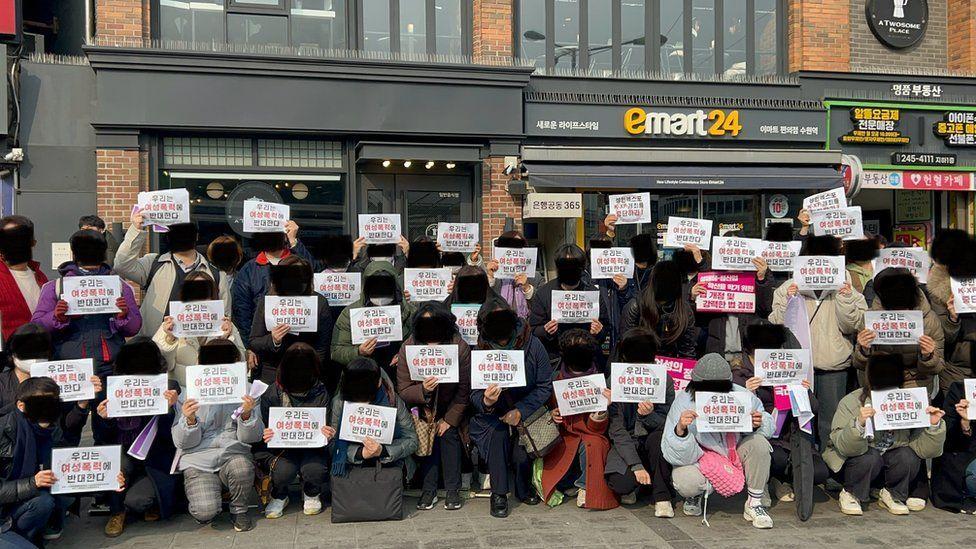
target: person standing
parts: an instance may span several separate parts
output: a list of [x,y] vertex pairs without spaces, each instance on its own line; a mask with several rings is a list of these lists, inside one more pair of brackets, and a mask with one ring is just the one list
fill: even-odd
[[20,326],[29,322],[38,302],[41,288],[48,280],[45,274],[41,271],[39,262],[33,261],[32,254],[35,243],[33,222],[25,216],[12,215],[0,219],[0,284],[0,325],[4,342]]

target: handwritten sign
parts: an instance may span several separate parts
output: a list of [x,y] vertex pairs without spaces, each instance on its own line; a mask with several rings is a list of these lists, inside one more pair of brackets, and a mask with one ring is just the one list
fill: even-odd
[[811,215],[815,212],[833,210],[847,207],[847,201],[844,188],[839,187],[834,189],[809,196],[804,198],[802,207],[808,211]]
[[798,256],[794,262],[793,279],[799,290],[836,290],[842,287],[846,281],[845,258],[841,256]]
[[864,320],[865,328],[874,331],[876,336],[870,345],[912,345],[917,344],[919,339],[924,333],[923,312],[915,310],[891,311],[869,311],[864,312]]
[[264,314],[266,329],[270,331],[280,324],[289,325],[291,333],[315,333],[318,329],[318,296],[273,296],[267,295],[264,302],[265,307]]
[[762,386],[772,386],[796,384],[802,384],[802,380],[810,380],[812,376],[812,360],[810,350],[806,349],[755,349],[754,364],[755,375],[762,380]]
[[954,305],[957,314],[970,313],[976,312],[976,277],[971,278],[951,278],[950,281],[951,290],[954,297]]
[[698,283],[704,287],[705,291],[696,298],[696,309],[700,312],[715,312],[748,313],[755,312],[755,275],[748,273],[731,273],[705,272],[698,275]]
[[536,269],[538,252],[538,248],[510,248],[494,247],[494,257],[498,264],[498,269],[495,273],[494,278],[499,279],[513,279],[520,275],[526,275],[530,278],[534,276]]
[[451,223],[439,222],[437,225],[437,242],[442,252],[456,252],[469,253],[474,252],[479,239],[479,223]]
[[455,304],[451,306],[451,311],[456,319],[456,325],[463,340],[470,345],[476,345],[479,337],[477,318],[481,305],[477,304]]
[[313,283],[316,292],[326,297],[330,306],[337,307],[345,307],[359,300],[362,293],[362,273],[356,272],[324,272],[315,274]]
[[606,380],[602,374],[595,374],[568,379],[553,380],[554,393],[560,413],[563,417],[585,413],[599,412],[607,410],[609,403],[602,393],[606,386]]
[[596,248],[591,250],[591,279],[595,280],[600,279],[610,279],[619,274],[629,279],[633,278],[635,265],[632,250],[627,247],[614,247],[612,248]]
[[204,301],[183,302],[175,301],[169,302],[169,309],[173,322],[172,332],[174,337],[214,337],[222,335],[221,325],[225,315],[224,304],[223,300],[208,300]]
[[401,223],[401,218],[399,214],[358,214],[359,232],[359,236],[365,238],[366,244],[394,244],[399,243],[402,234]]
[[272,429],[273,433],[271,440],[267,444],[268,448],[321,448],[327,445],[328,441],[320,429],[327,424],[327,407],[270,407],[268,414],[268,428]]
[[290,207],[286,205],[258,200],[245,200],[243,206],[243,232],[248,233],[264,233],[285,232],[286,223],[290,218]]
[[643,223],[651,223],[651,202],[650,193],[636,193],[612,195],[608,196],[610,214],[617,216],[616,225],[634,224]]
[[100,276],[69,276],[61,279],[61,285],[62,293],[60,298],[68,303],[67,315],[72,316],[91,314],[115,313],[119,312],[116,302],[121,295],[121,279],[115,275],[102,275]]
[[190,222],[190,215],[189,194],[187,189],[177,189],[143,192],[139,192],[137,198],[137,204],[143,219],[143,226],[158,225],[164,226]]
[[931,266],[931,258],[924,248],[896,248],[890,247],[880,250],[878,258],[873,261],[873,272],[875,277],[886,268],[905,268],[914,274],[920,284],[926,284]]
[[411,380],[416,381],[423,381],[431,376],[437,378],[439,383],[459,383],[459,354],[458,345],[407,345],[405,349],[406,358]]
[[526,383],[526,376],[524,362],[524,350],[471,350],[471,389],[486,389],[491,385],[497,385],[502,388],[513,387],[524,387]]
[[350,309],[350,320],[352,343],[357,345],[374,338],[379,342],[395,342],[402,341],[403,337],[401,310],[398,305],[390,306],[354,308]]
[[844,240],[863,239],[864,235],[861,206],[855,206],[841,209],[815,212],[811,215],[811,223],[815,235],[819,236],[830,235],[839,237]]
[[675,392],[684,391],[691,379],[691,373],[697,362],[695,359],[678,358],[661,356],[655,356],[655,364],[663,365],[666,368],[668,375],[674,383],[674,388]]
[[666,402],[667,383],[669,383],[668,370],[666,366],[662,364],[611,363],[611,398],[613,402],[630,402],[634,403],[647,402],[662,404]]
[[600,296],[599,291],[573,291],[553,290],[551,300],[551,318],[559,323],[588,323],[599,318]]
[[882,431],[930,427],[930,422],[926,409],[928,405],[928,389],[923,387],[915,388],[900,388],[876,391],[871,391],[871,404],[876,411],[873,420],[875,431]]
[[967,419],[972,420],[976,420],[976,379],[964,379],[964,398],[968,401],[969,405],[967,408]]
[[396,423],[397,408],[344,401],[343,405],[339,436],[340,440],[362,443],[368,437],[382,444],[392,444]]
[[68,448],[53,448],[51,458],[51,470],[58,479],[50,489],[51,494],[68,494],[84,492],[115,491],[119,489],[118,476],[121,470],[121,445]]
[[169,406],[164,396],[164,392],[168,389],[168,374],[142,375],[107,376],[107,410],[109,418],[124,417],[162,415],[168,412]]
[[763,249],[763,243],[760,239],[716,236],[712,240],[713,254],[712,269],[722,271],[757,271],[752,262],[753,259],[761,256]]
[[792,272],[795,259],[799,255],[802,243],[798,241],[782,242],[766,241],[762,241],[760,252],[760,257],[765,259],[770,270],[776,272]]
[[732,391],[728,393],[697,391],[695,395],[695,411],[697,415],[694,422],[699,433],[751,432],[753,430],[751,415],[752,408],[751,399],[751,393]]
[[712,220],[669,216],[664,241],[664,246],[670,248],[682,248],[686,245],[694,245],[703,250],[708,250],[710,247],[712,231]]
[[410,293],[410,301],[414,302],[435,301],[441,302],[447,298],[449,293],[447,289],[453,278],[452,271],[448,268],[425,269],[413,268],[405,268],[404,273],[404,289]]
[[95,398],[94,386],[91,380],[93,376],[93,361],[90,357],[85,359],[61,360],[33,363],[30,368],[30,377],[47,377],[53,379],[58,385],[60,389],[60,401],[65,402],[70,402],[90,400]]
[[187,366],[186,371],[186,398],[196,400],[202,405],[239,404],[246,393],[247,373],[246,363],[240,363],[217,365],[205,365]]

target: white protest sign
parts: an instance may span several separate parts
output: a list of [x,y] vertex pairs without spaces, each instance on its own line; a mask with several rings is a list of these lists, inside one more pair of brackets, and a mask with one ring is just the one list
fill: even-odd
[[356,272],[323,272],[314,274],[313,283],[316,292],[326,297],[330,306],[339,307],[345,307],[359,300],[362,293],[362,273]]
[[811,216],[811,224],[813,228],[814,235],[819,236],[830,235],[839,237],[846,240],[864,239],[864,233],[861,206],[855,206],[841,209],[814,212]]
[[967,419],[972,420],[976,420],[976,379],[964,379],[964,399],[968,400],[969,405],[967,408]]
[[30,367],[30,377],[49,377],[57,383],[60,389],[60,401],[65,402],[70,402],[90,400],[95,398],[94,386],[91,380],[93,376],[93,361],[90,357],[85,359],[61,360],[33,363]]
[[712,220],[669,216],[664,241],[664,247],[671,248],[682,248],[686,245],[694,245],[703,250],[709,250],[711,241],[712,229]]
[[847,207],[847,201],[844,188],[839,186],[838,188],[833,189],[806,197],[803,201],[802,207],[812,214],[819,211],[834,210]]
[[479,239],[479,223],[453,223],[439,222],[437,225],[437,242],[442,252],[455,252],[470,253],[474,251]]
[[64,263],[72,261],[73,257],[69,242],[51,242],[51,266],[52,270],[56,270]]
[[354,308],[350,309],[350,323],[352,343],[358,345],[369,339],[375,338],[379,342],[395,342],[402,341],[403,337],[401,310],[398,305],[389,306]]
[[698,278],[698,283],[704,290],[695,300],[696,311],[703,312],[750,313],[755,312],[756,300],[756,275],[751,273],[727,272],[718,272],[711,271],[699,273]]
[[291,333],[315,333],[318,329],[318,296],[276,296],[266,295],[264,303],[265,307],[264,314],[266,329],[270,331],[280,324],[288,324]]
[[873,262],[873,273],[875,277],[886,268],[905,268],[914,274],[920,284],[926,284],[931,266],[931,259],[927,251],[922,248],[898,248],[888,247],[879,251],[879,255]]
[[139,192],[137,198],[137,205],[143,218],[143,226],[158,225],[164,226],[190,222],[189,192],[185,189],[162,190],[145,192]]
[[256,200],[245,200],[243,204],[243,232],[250,233],[285,232],[285,226],[290,217],[290,207],[287,205],[262,201]]
[[122,417],[162,415],[167,413],[169,406],[164,396],[164,392],[168,389],[168,377],[166,373],[157,375],[141,375],[107,376],[107,411],[110,418]]
[[51,469],[57,479],[50,490],[51,495],[87,492],[114,491],[119,489],[118,475],[121,471],[121,445],[81,447],[73,448],[53,448],[51,458]]
[[271,440],[267,444],[267,448],[321,448],[327,445],[328,441],[320,429],[327,424],[327,407],[269,407],[267,428],[271,429],[273,433]]
[[68,310],[67,315],[74,316],[92,314],[116,313],[120,310],[116,305],[117,298],[122,297],[121,288],[121,279],[116,275],[102,275],[98,276],[71,276],[60,278],[62,292],[60,298],[68,303]]
[[864,312],[864,328],[874,331],[876,336],[870,345],[912,345],[917,344],[919,339],[924,333],[923,312],[915,310],[891,311],[874,311],[870,310]]
[[637,193],[613,195],[608,196],[609,204],[609,213],[617,216],[616,225],[634,224],[643,223],[651,223],[651,202],[650,193],[645,192],[643,193]]
[[525,198],[523,213],[523,218],[578,218],[583,216],[582,209],[582,193],[528,193]]
[[411,302],[437,301],[442,302],[448,297],[449,293],[447,289],[453,278],[452,271],[448,268],[423,269],[415,268],[405,268],[403,273],[404,279],[404,290],[409,292],[409,298]]
[[928,389],[923,387],[915,388],[900,388],[875,391],[871,391],[871,404],[875,411],[873,419],[874,429],[878,431],[923,428],[930,426],[929,416],[926,412],[929,403],[928,396]]
[[172,333],[174,337],[214,337],[222,335],[221,325],[225,315],[224,302],[220,300],[208,300],[204,301],[183,302],[175,301],[169,302],[169,315],[173,320]]
[[471,350],[471,389],[486,389],[493,384],[503,388],[512,387],[524,387],[526,383],[526,375],[524,363],[524,350]]
[[436,377],[439,383],[459,383],[459,354],[458,345],[449,344],[445,345],[406,345],[405,350],[406,359],[411,381],[423,381],[429,377]]
[[733,391],[727,393],[699,391],[695,393],[695,411],[697,415],[694,422],[699,433],[749,432],[753,431],[751,415],[752,409],[751,401],[752,393]]
[[668,368],[662,364],[611,363],[611,401],[616,402],[625,402],[638,403],[647,401],[657,404],[662,404],[666,402],[667,383],[672,383],[668,376]]
[[553,290],[551,298],[551,318],[559,323],[587,323],[599,319],[600,309],[600,291],[573,291]]
[[344,401],[340,425],[339,440],[362,443],[367,437],[381,444],[392,444],[396,423],[397,408],[392,407]]
[[185,371],[186,381],[186,398],[195,400],[202,405],[239,404],[247,391],[247,368],[244,362],[239,363],[216,365],[202,365],[188,366]]
[[762,380],[762,386],[769,386],[801,384],[803,380],[811,380],[813,370],[811,352],[807,349],[756,349],[754,355],[754,374]]
[[607,410],[609,403],[602,393],[606,386],[606,380],[602,374],[593,374],[569,379],[553,380],[553,387],[559,411],[563,417],[585,413],[598,412]]
[[463,340],[470,345],[477,345],[479,334],[477,319],[478,314],[482,305],[478,304],[452,304],[451,311],[456,318],[456,324]]
[[760,257],[763,250],[763,242],[759,239],[750,238],[728,237],[714,236],[712,240],[712,249],[713,253],[712,270],[753,271],[757,270],[751,261],[755,258]]
[[538,250],[537,248],[508,248],[494,247],[494,258],[498,264],[498,269],[495,273],[494,278],[499,279],[513,279],[520,275],[524,274],[531,278],[535,275],[536,269]]
[[845,258],[841,256],[799,256],[795,259],[792,278],[799,290],[836,290],[843,286],[846,280]]
[[366,244],[394,244],[399,243],[402,234],[401,223],[401,218],[399,214],[358,214],[359,236],[365,239]]
[[957,314],[970,313],[976,312],[976,277],[971,278],[950,278],[951,291],[954,297],[954,305]]
[[760,257],[765,259],[770,270],[776,272],[792,272],[795,258],[799,255],[802,243],[798,241],[783,242],[767,241],[762,241],[760,252]]
[[615,275],[620,274],[629,279],[633,278],[635,266],[632,250],[628,247],[613,247],[611,248],[597,248],[591,249],[591,259],[590,263],[591,271],[591,279],[595,280],[600,279],[612,279]]

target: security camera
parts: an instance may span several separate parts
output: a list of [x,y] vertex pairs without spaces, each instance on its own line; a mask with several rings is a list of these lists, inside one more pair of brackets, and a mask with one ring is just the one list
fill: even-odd
[[503,174],[507,176],[512,175],[517,170],[518,166],[515,164],[507,164],[503,170]]

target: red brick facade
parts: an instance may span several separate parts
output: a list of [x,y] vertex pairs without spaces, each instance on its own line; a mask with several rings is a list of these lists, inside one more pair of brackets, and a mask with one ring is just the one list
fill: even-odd
[[976,73],[976,0],[949,0],[948,11],[951,15],[948,19],[948,70],[969,73]]
[[98,38],[105,41],[122,44],[138,44],[149,38],[150,22],[150,13],[149,0],[96,0],[95,9],[96,31]]
[[485,254],[491,254],[491,242],[503,232],[506,220],[511,217],[514,221],[516,229],[521,230],[522,226],[522,209],[521,200],[514,199],[508,192],[507,185],[510,177],[503,173],[505,166],[503,157],[493,157],[483,162],[482,201],[482,241]]
[[475,59],[480,62],[491,63],[507,63],[511,62],[513,50],[512,43],[512,6],[513,0],[474,0],[473,7],[473,50]]
[[137,201],[137,193],[148,188],[148,153],[136,150],[97,149],[96,153],[97,171],[97,212],[107,223],[118,222],[126,223],[130,216],[132,207]]
[[789,3],[788,19],[789,67],[790,72],[795,72],[800,70],[845,72],[850,70],[851,56],[850,48],[851,14],[849,0],[794,0]]

